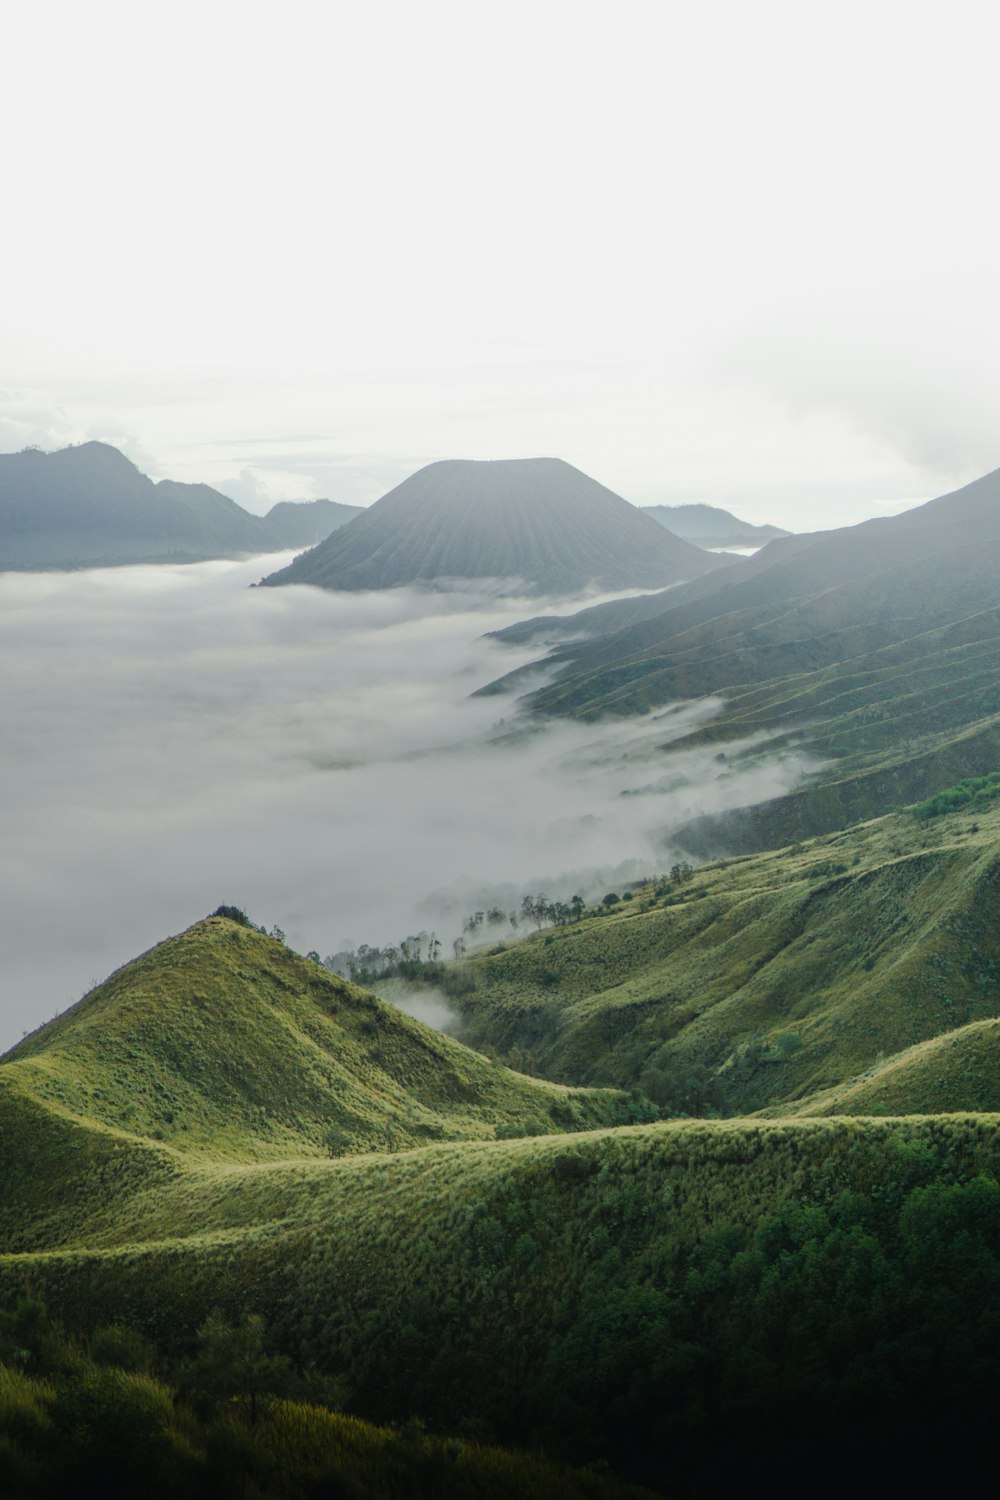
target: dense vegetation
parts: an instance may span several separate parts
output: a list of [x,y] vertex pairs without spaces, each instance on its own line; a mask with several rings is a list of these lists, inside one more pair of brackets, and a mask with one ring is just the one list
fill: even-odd
[[391,1431],[288,1396],[281,1389],[308,1386],[311,1380],[265,1350],[261,1319],[251,1317],[235,1328],[217,1314],[205,1321],[190,1359],[168,1362],[142,1337],[121,1324],[95,1329],[85,1338],[68,1339],[51,1321],[42,1301],[22,1298],[0,1313],[0,1492],[6,1500],[52,1500],[69,1496],[108,1500],[141,1495],[151,1500],[292,1500],[304,1497],[465,1497],[469,1500],[559,1496],[606,1500],[640,1494],[605,1476],[558,1467],[537,1457],[427,1434],[419,1422]]
[[445,1146],[353,1162],[191,1173],[118,1204],[113,1226],[82,1230],[95,1244],[0,1262],[0,1285],[13,1297],[27,1273],[66,1320],[91,1329],[118,1318],[159,1345],[168,1361],[188,1358],[213,1307],[235,1324],[249,1304],[266,1318],[279,1352],[335,1377],[353,1411],[375,1418],[419,1417],[435,1430],[531,1443],[577,1461],[602,1458],[670,1494],[727,1494],[733,1482],[785,1476],[839,1434],[823,1465],[895,1458],[898,1444],[951,1431],[966,1456],[1000,1379],[995,1325],[1000,1271],[1000,1148],[992,1118],[928,1121],[681,1124],[531,1141]]

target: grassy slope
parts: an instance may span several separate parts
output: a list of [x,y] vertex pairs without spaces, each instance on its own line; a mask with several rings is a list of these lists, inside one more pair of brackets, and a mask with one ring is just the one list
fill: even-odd
[[[961,1026],[1000,1015],[1000,809],[969,816],[955,814],[921,826],[909,813],[886,817],[801,846],[704,867],[679,890],[641,889],[627,905],[466,963],[478,989],[463,1000],[464,1033],[473,1045],[526,1049],[546,1075],[642,1087],[659,1103],[688,1110],[707,1100],[726,1113],[750,1111],[844,1084],[889,1056]],[[964,1092],[962,1073],[954,1074],[951,1088],[933,1097],[923,1090],[911,1108],[979,1108],[985,1105],[979,1084]],[[700,1080],[701,1099],[687,1097],[678,1077]],[[895,1108],[908,1108],[905,1092],[896,1091]]]
[[935,1114],[954,1110],[956,1101],[961,1099],[963,1108],[1000,1114],[1000,1020],[991,1019],[972,1023],[909,1048],[840,1087],[820,1093],[776,1112],[788,1115],[868,1115]]
[[[66,1016],[23,1043],[1,1069],[0,1301],[31,1285],[73,1326],[127,1321],[169,1348],[183,1350],[210,1309],[262,1312],[279,1347],[348,1378],[357,1410],[376,1417],[416,1414],[445,1431],[464,1423],[514,1442],[541,1440],[567,1453],[625,1463],[641,1437],[643,1473],[669,1485],[672,1436],[651,1417],[685,1373],[685,1335],[673,1329],[686,1267],[707,1241],[751,1232],[763,1217],[793,1202],[837,1203],[846,1189],[880,1204],[934,1174],[951,1183],[1000,1168],[996,1117],[952,1114],[929,1119],[745,1119],[697,1121],[494,1140],[496,1122],[552,1125],[566,1091],[507,1071],[422,1028],[258,934],[217,919],[198,925],[120,972]],[[975,941],[986,972],[997,816],[986,812],[981,836],[933,826],[920,854],[895,852],[893,821],[858,831],[869,851],[846,878],[817,872],[836,851],[827,844],[700,872],[673,907],[623,910],[474,963],[529,993],[533,976],[548,1001],[557,990],[533,965],[561,966],[590,1001],[578,1012],[612,1064],[645,1036],[629,1030],[635,1017],[684,1014],[698,1044],[727,999],[706,997],[704,1015],[664,991],[663,977],[679,954],[707,979],[723,960],[742,987],[727,1009],[758,1034],[794,1004],[781,987],[755,995],[754,974],[767,944],[798,946],[794,970],[827,964],[848,931],[874,963],[885,1006],[851,1009],[848,982],[834,1004],[816,1005],[817,1037],[842,1032],[865,1058],[893,1027],[938,1023],[946,995],[991,1010],[951,961],[950,943]],[[336,1064],[334,1102],[349,1092],[360,1150],[336,1157],[325,1152],[322,1080]],[[373,1110],[395,1110],[404,1067],[412,1102],[389,1120],[417,1137],[429,1121],[458,1138],[396,1151],[379,1150]],[[812,1035],[790,1062],[762,1065],[771,1091],[801,1092],[823,1074],[822,1049]],[[835,903],[857,881],[878,928],[859,931],[858,906],[840,918]],[[616,1100],[582,1093],[576,1109],[601,1112]],[[958,889],[970,904],[944,909],[944,892]],[[898,961],[906,983],[889,983]],[[798,1085],[793,1070],[811,1058]]]
[[0,1066],[0,1239],[8,1248],[78,1239],[89,1218],[121,1203],[142,1184],[173,1181],[197,1165],[316,1158],[368,1150],[394,1150],[437,1139],[474,1139],[580,1128],[613,1120],[620,1099],[611,1093],[569,1089],[516,1074],[427,1028],[251,929],[220,919],[208,919],[128,965],[65,1014],[19,1044]]
[[[238,1168],[205,1167],[124,1206],[115,1241],[0,1259],[0,1295],[32,1282],[67,1319],[92,1325],[123,1318],[169,1346],[179,1347],[216,1305],[235,1315],[248,1304],[264,1314],[279,1343],[349,1377],[358,1409],[374,1416],[414,1412],[442,1428],[478,1422],[507,1440],[535,1432],[587,1456],[579,1410],[618,1412],[628,1431],[629,1380],[656,1368],[656,1346],[647,1349],[643,1329],[705,1237],[753,1227],[763,1215],[792,1200],[832,1201],[845,1190],[888,1197],[910,1185],[912,1168],[965,1177],[1000,1168],[1000,1143],[992,1116],[952,1116],[935,1119],[690,1122],[520,1141],[439,1145],[396,1155]],[[573,1354],[583,1308],[589,1319],[611,1317],[612,1342],[601,1358],[587,1341]],[[587,1380],[564,1411],[557,1400],[559,1361],[583,1362]]]

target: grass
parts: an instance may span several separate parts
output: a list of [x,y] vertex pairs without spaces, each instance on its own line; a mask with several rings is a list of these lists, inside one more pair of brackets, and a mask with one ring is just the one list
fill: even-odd
[[[434,1430],[545,1450],[572,1462],[606,1461],[668,1493],[728,1493],[739,1476],[796,1460],[835,1408],[851,1432],[896,1433],[928,1419],[923,1359],[946,1371],[938,1408],[963,1422],[996,1374],[988,1340],[1000,1294],[997,1116],[993,1061],[999,1024],[994,970],[1000,809],[986,808],[975,832],[955,814],[922,826],[904,814],[784,851],[705,867],[680,883],[661,882],[571,926],[466,962],[478,985],[466,1009],[502,1043],[533,1044],[549,1065],[664,1089],[712,1087],[733,1116],[611,1128],[627,1100],[615,1090],[571,1089],[518,1073],[422,1026],[251,929],[213,918],[151,951],[15,1049],[0,1067],[0,1308],[29,1289],[80,1334],[119,1321],[151,1340],[168,1359],[184,1359],[208,1314],[263,1316],[279,1353],[336,1381],[357,1417],[376,1422],[416,1417]],[[414,1449],[359,1428],[356,1486],[418,1486],[443,1458],[441,1448]],[[23,1433],[0,1459],[30,1465],[52,1406],[47,1386],[5,1378],[0,1404]],[[345,1447],[346,1419],[287,1412],[279,1448]],[[499,1493],[556,1482],[501,1456],[479,1464]],[[594,1476],[568,1492],[601,1494]]]
[[237,1161],[319,1157],[371,1150],[402,1149],[436,1139],[493,1138],[498,1133],[536,1133],[610,1122],[621,1102],[612,1094],[567,1088],[515,1074],[401,1013],[259,932],[223,918],[209,918],[126,966],[62,1016],[17,1045],[0,1066],[0,1089],[25,1103],[25,1119],[41,1108],[49,1130],[52,1120],[112,1138],[123,1151],[140,1142],[168,1147],[166,1155]]
[[[651,883],[635,891],[633,900],[548,934],[464,961],[474,989],[460,999],[464,1036],[472,1045],[529,1058],[541,1074],[641,1090],[668,1112],[737,1114],[798,1101],[841,1086],[905,1049],[1000,1015],[1000,812],[977,804],[974,826],[967,813],[944,815],[921,828],[908,814],[889,815],[823,838],[763,854],[704,866],[679,889]],[[942,1109],[993,1107],[981,1081],[954,1069],[936,1097]],[[923,1086],[909,1101],[899,1075],[893,1112],[925,1109],[931,1096]]]

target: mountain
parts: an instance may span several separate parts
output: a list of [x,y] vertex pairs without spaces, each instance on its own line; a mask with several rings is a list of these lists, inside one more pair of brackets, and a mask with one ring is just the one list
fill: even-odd
[[116,448],[99,442],[90,442],[51,453],[31,449],[15,454],[0,454],[0,569],[60,569],[147,562],[187,562],[271,552],[308,544],[355,512],[322,500],[301,506],[277,505],[267,517],[253,515],[210,486],[163,480],[155,484]]
[[670,535],[635,507],[567,463],[553,458],[484,462],[458,460],[438,462],[421,469],[317,547],[264,581],[269,584],[310,583],[333,589],[374,589],[466,579],[506,579],[528,592],[575,593],[587,588],[618,589],[660,587],[726,566],[722,560]]
[[265,518],[250,514],[228,497],[204,484],[191,484],[165,480],[155,485],[157,495],[175,500],[190,509],[211,532],[230,551],[237,553],[255,553],[279,550],[283,545]]
[[[498,638],[550,646],[543,660],[550,682],[522,700],[533,713],[587,718],[638,713],[711,694],[722,702],[710,723],[670,747],[677,751],[707,744],[730,756],[767,758],[790,748],[814,756],[815,772],[784,798],[674,829],[675,846],[700,857],[768,848],[835,829],[930,794],[965,776],[983,775],[996,767],[1000,753],[1000,472],[899,516],[831,532],[780,537],[749,559],[736,559],[726,570],[642,599],[617,601],[572,615],[528,620]],[[492,683],[485,691],[532,688],[538,662]]]
[[47,454],[34,450],[0,456],[0,568],[68,567],[140,561],[191,560],[219,555],[220,538],[192,509],[170,493],[164,494],[123,455],[109,445],[93,442]]
[[301,502],[284,501],[276,503],[266,514],[263,520],[281,548],[309,548],[322,541],[334,531],[362,513],[363,508],[343,504],[325,499],[318,499],[313,501]]
[[759,547],[776,538],[790,534],[784,529],[770,525],[756,525],[742,521],[726,509],[698,503],[682,505],[656,505],[642,507],[644,511],[675,534],[701,548],[742,548]]

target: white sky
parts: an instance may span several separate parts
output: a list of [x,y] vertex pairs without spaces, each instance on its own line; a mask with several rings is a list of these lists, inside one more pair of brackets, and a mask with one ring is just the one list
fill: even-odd
[[560,3],[246,3],[36,4],[4,12],[0,264],[0,451],[100,437],[120,445],[155,477],[206,480],[260,511],[279,497],[367,502],[434,458],[558,454],[638,503],[706,500],[797,528],[847,522],[943,491],[999,464],[995,24],[989,4],[838,3]]

